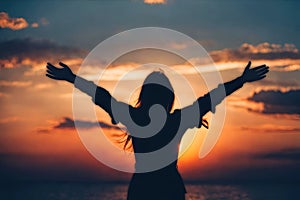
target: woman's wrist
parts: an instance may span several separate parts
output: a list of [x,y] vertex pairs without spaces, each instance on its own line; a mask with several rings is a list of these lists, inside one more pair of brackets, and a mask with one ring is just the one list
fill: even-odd
[[76,76],[76,75],[72,73],[72,75],[66,79],[68,82],[73,83],[75,82]]
[[242,83],[243,84],[247,82],[247,81],[243,75],[242,75],[239,77]]

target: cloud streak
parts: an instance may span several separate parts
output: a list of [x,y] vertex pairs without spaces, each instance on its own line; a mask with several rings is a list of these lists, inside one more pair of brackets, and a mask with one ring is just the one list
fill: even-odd
[[287,161],[300,162],[300,149],[295,148],[292,148],[288,149],[284,149],[280,151],[276,151],[263,154],[257,155],[256,158],[263,159],[271,160],[282,161]]
[[257,45],[254,45],[246,43],[242,44],[239,48],[233,49],[228,49],[228,48],[220,50],[212,51],[211,50],[210,55],[219,68],[221,69],[242,68],[246,62],[250,60],[255,61],[262,63],[266,63],[274,71],[293,71],[300,70],[300,54],[298,48],[293,44],[286,44],[282,45],[278,44],[273,44],[265,42],[266,43],[261,43]]
[[20,118],[15,116],[16,117],[12,117],[0,118],[0,124],[9,123],[15,123],[15,122],[20,120]]
[[1,80],[0,83],[0,87],[27,87],[31,85],[33,83],[30,81],[9,81]]
[[63,117],[62,120],[61,120],[50,127],[46,128],[39,128],[37,131],[37,132],[42,133],[48,133],[55,129],[57,130],[72,129],[76,128],[81,129],[89,129],[97,127],[99,128],[100,127],[104,129],[119,130],[121,129],[116,126],[111,125],[102,121],[98,121],[94,122],[85,120],[74,120],[69,117]]
[[226,49],[209,52],[212,57],[216,62],[223,61],[239,61],[241,60],[246,61],[250,59],[259,60],[265,60],[288,59],[300,59],[300,55],[299,51],[294,44],[286,44],[282,45],[278,44],[271,44],[266,42],[256,45],[254,45],[246,43],[242,44],[239,48],[235,49]]

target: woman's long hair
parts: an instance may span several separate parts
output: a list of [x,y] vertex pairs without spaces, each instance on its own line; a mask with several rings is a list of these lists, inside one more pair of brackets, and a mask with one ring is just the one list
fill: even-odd
[[[173,88],[168,78],[163,72],[162,70],[158,71],[155,71],[149,74],[144,81],[138,98],[135,106],[136,108],[140,108],[145,111],[148,112],[151,106],[155,104],[157,104],[161,105],[165,109],[167,113],[170,113],[173,108],[174,104],[175,97]],[[121,142],[125,142],[124,145],[124,150],[126,150],[128,145],[132,138],[130,135],[126,133],[123,138],[125,139]],[[208,121],[205,119],[200,119],[203,126],[208,129]],[[131,144],[129,148],[132,146]]]
[[[175,97],[173,88],[168,78],[163,72],[162,70],[158,71],[155,71],[149,74],[144,81],[138,98],[135,107],[138,108],[144,109],[149,112],[149,109],[152,105],[157,104],[162,105],[168,114],[172,109],[174,105],[174,103]],[[125,140],[124,148],[125,150],[132,138],[128,133]]]

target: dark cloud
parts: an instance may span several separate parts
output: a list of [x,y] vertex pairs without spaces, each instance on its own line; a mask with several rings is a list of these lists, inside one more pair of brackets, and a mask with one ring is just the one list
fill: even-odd
[[266,90],[268,91],[261,90],[263,91],[255,92],[250,98],[249,96],[248,100],[264,104],[263,109],[261,112],[267,114],[295,114],[300,115],[300,90],[292,90],[284,92],[280,91],[272,90]]
[[254,45],[246,43],[242,44],[239,48],[235,49],[226,49],[209,52],[215,62],[238,61],[245,60],[243,61],[254,60],[265,60],[288,59],[300,59],[300,55],[299,51],[294,44],[286,44],[282,45],[278,44],[271,44],[266,42],[256,45]]
[[294,148],[290,148],[292,149],[284,149],[280,151],[271,152],[263,154],[260,154],[256,156],[256,158],[263,159],[273,160],[278,161],[291,161],[295,162],[296,161],[300,162],[300,149]]
[[264,79],[263,79],[258,82],[254,82],[252,83],[260,86],[262,85],[265,86],[270,86],[287,87],[299,87],[300,85],[298,82],[299,81],[293,80],[285,80],[287,79],[281,80]]
[[102,128],[113,129],[119,130],[119,128],[115,126],[107,124],[107,123],[101,121],[95,122],[80,120],[74,120],[68,117],[64,117],[63,120],[57,125],[53,127],[57,129],[70,128],[74,128],[76,122],[76,127],[79,128],[88,128],[99,127],[99,124]]
[[0,68],[10,68],[17,67],[21,65],[26,65],[33,66],[36,64],[59,59],[59,60],[77,58],[82,58],[86,53],[84,50],[77,48],[66,46],[59,45],[51,41],[44,39],[38,39],[26,38],[24,39],[16,39],[5,41],[0,42]]
[[98,121],[94,122],[83,120],[75,120],[75,121],[69,117],[63,117],[63,119],[55,125],[51,127],[47,128],[41,128],[37,130],[40,133],[49,133],[51,130],[56,129],[72,129],[76,128],[87,129],[101,126],[99,127],[106,129],[120,130],[121,129],[116,126],[111,125],[102,121]]

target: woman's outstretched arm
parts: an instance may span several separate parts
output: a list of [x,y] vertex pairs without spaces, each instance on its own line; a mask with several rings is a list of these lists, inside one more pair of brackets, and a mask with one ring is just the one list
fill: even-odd
[[[250,82],[258,81],[266,77],[266,75],[269,71],[269,67],[265,65],[261,65],[250,69],[251,65],[251,61],[249,61],[243,72],[241,76],[240,76],[235,79],[225,83],[223,85],[221,84],[216,88],[197,100],[199,104],[201,110],[201,114],[202,116],[206,114],[206,113],[210,111],[215,112],[215,106],[222,102],[223,99],[227,96],[231,94],[241,88],[245,83]],[[225,90],[225,95],[223,91],[223,90],[223,86]]]
[[69,82],[73,84],[77,88],[88,95],[92,97],[92,99],[96,105],[98,105],[108,113],[112,119],[112,123],[114,124],[118,123],[114,120],[113,114],[112,116],[111,104],[117,102],[115,98],[112,97],[108,91],[103,88],[98,86],[91,81],[86,80],[83,78],[74,74],[70,68],[65,64],[61,62],[59,64],[62,68],[55,67],[55,66],[50,63],[47,63],[47,72],[46,76],[52,79],[57,80],[61,80]]
[[58,64],[63,68],[59,68],[55,66],[50,63],[47,63],[47,72],[46,76],[52,79],[57,80],[67,81],[68,82],[74,84],[74,86],[81,90],[83,92],[92,97],[95,96],[96,88],[98,87],[94,83],[74,74],[70,68],[65,64],[61,62]]
[[189,128],[197,127],[201,127],[201,125],[207,126],[206,122],[202,122],[202,117],[209,111],[215,112],[215,107],[222,102],[225,97],[231,94],[242,87],[245,83],[257,81],[265,78],[269,70],[269,66],[263,65],[250,69],[251,65],[250,60],[245,68],[243,74],[231,81],[227,82],[223,84],[219,84],[219,86],[203,96],[199,97],[193,104],[182,109],[184,111],[189,115],[193,116],[194,110],[200,109],[200,116],[198,113],[196,119],[192,119],[188,121],[190,121]]

